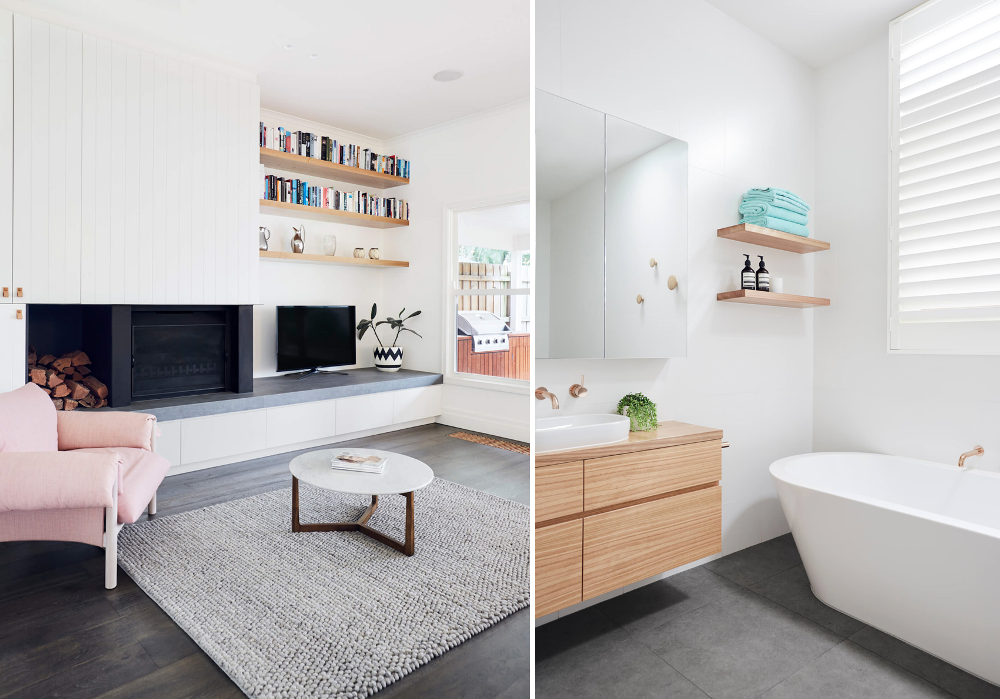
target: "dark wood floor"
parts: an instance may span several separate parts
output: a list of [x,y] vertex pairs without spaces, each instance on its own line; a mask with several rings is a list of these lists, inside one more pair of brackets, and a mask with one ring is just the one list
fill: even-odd
[[[54,542],[0,542],[0,696],[4,699],[70,698],[227,699],[245,696],[214,663],[120,568],[118,588],[109,592],[103,588],[103,550],[91,546]],[[378,699],[421,697],[477,699],[522,699],[529,696],[529,651],[530,611],[525,608],[378,693]],[[529,504],[529,463],[526,455],[448,437],[456,429],[440,425],[429,425],[337,445],[376,448],[404,453],[429,463],[437,476],[525,504]],[[160,517],[290,486],[287,463],[300,452],[295,452],[166,478],[159,492]]]

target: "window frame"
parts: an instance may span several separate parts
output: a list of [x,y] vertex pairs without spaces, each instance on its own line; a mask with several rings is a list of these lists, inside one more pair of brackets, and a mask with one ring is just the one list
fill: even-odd
[[[458,253],[458,217],[461,213],[513,204],[530,204],[530,198],[528,192],[517,192],[510,195],[444,205],[443,214],[445,232],[443,289],[444,321],[443,355],[444,359],[443,380],[445,384],[524,395],[530,394],[531,381],[460,373],[455,369],[456,359],[457,329],[455,303],[458,295],[497,295],[494,290],[458,289],[457,271]],[[510,296],[527,295],[530,299],[532,288],[506,289]]]

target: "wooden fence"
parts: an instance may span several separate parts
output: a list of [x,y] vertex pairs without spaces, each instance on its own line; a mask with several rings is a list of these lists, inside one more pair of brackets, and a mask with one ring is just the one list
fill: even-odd
[[459,336],[457,346],[457,372],[525,380],[530,380],[530,334],[522,333],[510,333],[509,338],[509,350],[492,352],[474,352],[472,342],[473,338],[469,336]]
[[[459,273],[458,280],[460,289],[510,289],[511,284],[510,269],[508,264],[493,264],[469,262],[459,262]],[[509,321],[511,297],[503,295],[489,296],[468,295],[464,296],[458,295],[458,311],[479,310],[494,313],[505,321]]]

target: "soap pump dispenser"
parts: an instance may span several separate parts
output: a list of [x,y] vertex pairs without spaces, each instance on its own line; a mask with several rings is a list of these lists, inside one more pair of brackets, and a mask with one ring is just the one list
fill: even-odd
[[742,273],[742,284],[741,288],[744,290],[756,290],[756,276],[751,263],[749,254],[745,254],[746,261]]
[[759,267],[756,273],[756,286],[757,290],[766,292],[770,291],[769,276],[769,272],[765,267],[763,257],[759,255],[760,261]]

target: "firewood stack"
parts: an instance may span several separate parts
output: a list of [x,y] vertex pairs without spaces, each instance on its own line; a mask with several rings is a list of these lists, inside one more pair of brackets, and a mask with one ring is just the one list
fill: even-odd
[[107,406],[108,387],[92,375],[89,365],[91,361],[85,352],[78,350],[66,354],[58,358],[50,354],[38,357],[34,347],[29,347],[28,364],[30,381],[40,386],[51,398],[57,410],[73,410],[79,408],[98,408]]

